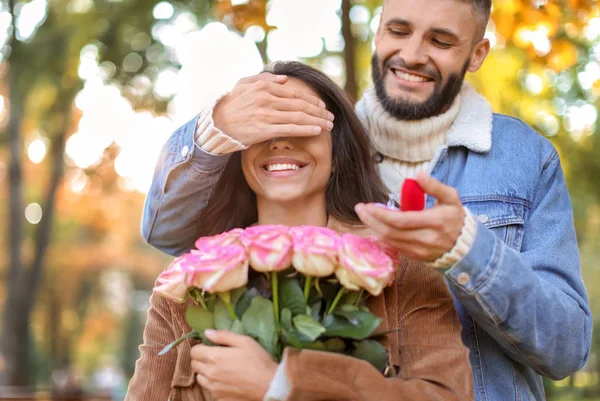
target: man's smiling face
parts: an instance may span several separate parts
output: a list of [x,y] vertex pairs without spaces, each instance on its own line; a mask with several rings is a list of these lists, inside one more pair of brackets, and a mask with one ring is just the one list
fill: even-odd
[[481,37],[482,30],[485,26],[468,1],[454,0],[386,0],[384,6],[375,40],[376,49],[372,61],[372,74],[378,97],[385,109],[397,118],[413,120],[430,117],[444,112],[452,103],[460,90],[466,71],[477,71],[489,50],[489,42]]

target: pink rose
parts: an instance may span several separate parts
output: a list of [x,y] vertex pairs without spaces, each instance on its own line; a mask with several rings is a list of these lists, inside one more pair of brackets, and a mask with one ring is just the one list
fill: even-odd
[[377,242],[370,238],[359,237],[349,234],[344,234],[341,238],[341,244],[338,255],[339,255],[340,265],[335,272],[342,285],[346,288],[352,290],[357,290],[363,288],[372,294],[376,296],[382,292],[383,288],[390,284],[393,279],[394,269],[392,260],[377,243]]
[[302,226],[290,228],[293,244],[293,255],[292,262],[295,269],[304,275],[316,277],[326,277],[332,274],[338,264],[338,249],[340,241],[339,235],[334,231],[323,227]]
[[241,243],[239,239],[240,235],[244,230],[238,228],[230,231],[213,236],[207,237],[202,237],[198,239],[195,243],[195,247],[200,250],[211,248],[215,246],[227,245],[236,244],[240,245]]
[[153,291],[162,296],[182,303],[187,297],[188,292],[187,275],[184,270],[189,254],[185,254],[176,259],[161,273],[156,282]]
[[252,268],[257,271],[262,272],[280,271],[290,267],[292,260],[292,241],[288,227],[280,225],[266,225],[264,226],[257,226],[248,228],[240,235],[240,239],[247,250]]
[[246,285],[248,281],[248,262],[245,249],[241,245],[231,244],[233,245],[206,247],[201,250],[192,250],[188,259],[188,263],[183,266],[183,270],[188,273],[187,280],[187,284],[191,287],[196,287],[210,293],[219,293],[228,291]]

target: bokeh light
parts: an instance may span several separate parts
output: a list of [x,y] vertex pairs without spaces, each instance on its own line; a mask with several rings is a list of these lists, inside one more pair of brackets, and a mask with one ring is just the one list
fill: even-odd
[[38,224],[41,220],[43,215],[42,209],[40,205],[36,203],[30,203],[25,209],[25,217],[28,222],[34,225]]
[[174,9],[173,5],[168,2],[164,1],[155,5],[153,9],[153,17],[156,19],[168,19],[172,17],[174,13]]
[[41,163],[45,157],[47,152],[47,146],[46,141],[40,138],[37,138],[29,144],[27,151],[29,159],[35,164]]

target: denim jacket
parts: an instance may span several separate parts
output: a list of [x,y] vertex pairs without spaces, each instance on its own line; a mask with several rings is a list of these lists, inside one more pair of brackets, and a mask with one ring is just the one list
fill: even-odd
[[[542,376],[560,380],[581,368],[587,360],[591,344],[592,319],[582,278],[571,204],[557,153],[550,143],[521,121],[507,116],[494,114],[491,135],[492,144],[488,152],[478,152],[461,145],[442,148],[433,164],[432,177],[457,189],[463,203],[477,219],[477,233],[471,249],[465,257],[445,272],[463,328],[463,340],[470,350],[470,360],[473,370],[476,401],[545,400]],[[206,153],[194,143],[196,118],[177,130],[166,143],[157,165],[153,182],[145,206],[142,228],[144,238],[155,247],[174,255],[188,250],[198,236],[205,235],[197,218],[207,203],[214,185],[228,160],[228,155],[217,156]],[[434,200],[428,199],[427,206],[432,208]]]

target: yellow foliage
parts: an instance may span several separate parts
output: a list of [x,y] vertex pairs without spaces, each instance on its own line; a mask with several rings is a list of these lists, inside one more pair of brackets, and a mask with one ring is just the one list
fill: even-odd
[[214,10],[216,18],[223,21],[233,28],[241,32],[245,31],[249,26],[259,26],[267,31],[271,28],[266,24],[266,6],[267,0],[250,0],[244,4],[233,6],[231,0],[218,0],[215,5]]
[[559,72],[577,64],[578,58],[577,50],[571,42],[564,40],[559,40],[553,43],[552,48],[546,59],[547,66],[555,72]]

